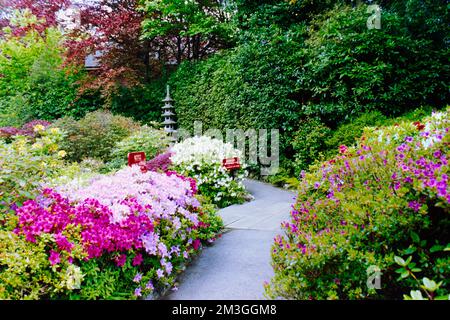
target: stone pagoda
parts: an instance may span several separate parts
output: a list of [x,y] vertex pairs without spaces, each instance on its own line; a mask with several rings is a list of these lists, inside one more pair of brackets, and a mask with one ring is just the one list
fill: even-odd
[[170,96],[169,85],[167,85],[167,91],[165,99],[162,100],[164,103],[162,116],[164,120],[162,123],[163,123],[164,127],[164,131],[168,133],[168,134],[171,138],[171,139],[173,143],[176,139],[176,134],[177,134],[175,117],[174,108],[172,104],[173,100]]

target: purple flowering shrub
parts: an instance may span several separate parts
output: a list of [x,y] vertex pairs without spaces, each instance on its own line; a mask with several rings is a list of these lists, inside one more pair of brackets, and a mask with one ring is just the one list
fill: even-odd
[[20,135],[35,138],[37,133],[34,129],[37,125],[47,128],[51,123],[47,121],[43,120],[34,120],[24,124],[21,128],[11,127],[0,127],[0,138],[4,138],[7,142],[11,142],[12,137]]
[[147,170],[152,171],[161,171],[165,172],[168,171],[172,163],[171,159],[172,153],[168,152],[166,152],[158,155],[151,159],[147,161],[146,166]]
[[[88,185],[73,183],[53,189],[44,189],[36,199],[27,201],[20,207],[16,208],[18,223],[14,233],[24,241],[33,244],[38,248],[42,248],[44,242],[48,266],[53,272],[53,277],[61,280],[44,288],[37,295],[28,296],[16,282],[10,280],[9,295],[17,297],[19,292],[23,292],[22,298],[60,298],[83,299],[137,298],[171,286],[185,261],[199,250],[202,242],[212,242],[221,228],[221,220],[213,212],[201,207],[196,197],[195,180],[172,173],[141,172],[138,166],[123,169],[113,175],[99,176]],[[13,266],[6,264],[0,273],[0,278],[9,278],[14,272]],[[27,282],[40,281],[28,274]],[[27,272],[16,277],[26,278]]]
[[[411,297],[420,297],[422,291],[427,299],[448,297],[450,268],[448,237],[450,224],[449,213],[450,206],[449,167],[450,120],[448,111],[433,114],[422,122],[404,123],[380,129],[367,128],[356,147],[340,146],[338,155],[334,159],[313,167],[309,173],[303,172],[297,200],[291,213],[291,220],[282,224],[286,234],[276,236],[272,251],[272,258],[275,275],[271,281],[265,285],[268,296],[295,299],[336,299],[401,298],[412,289]],[[381,270],[381,289],[368,285],[374,270]]]

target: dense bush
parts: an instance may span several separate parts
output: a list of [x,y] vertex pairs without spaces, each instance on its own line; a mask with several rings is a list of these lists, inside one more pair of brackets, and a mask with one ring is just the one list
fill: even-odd
[[[305,113],[321,116],[330,123],[340,122],[350,116],[366,110],[382,110],[385,114],[396,115],[409,110],[414,105],[424,105],[443,106],[449,98],[446,82],[449,82],[448,49],[444,41],[438,41],[426,36],[420,37],[410,29],[407,17],[388,7],[382,13],[382,28],[369,30],[366,25],[367,17],[367,6],[352,8],[348,6],[339,6],[322,15],[316,16],[310,26],[302,63],[298,71],[297,92],[302,98],[302,108]],[[435,24],[440,25],[439,19],[445,19],[445,6]],[[416,9],[424,13],[428,8],[424,6]]]
[[[20,126],[25,122],[35,118],[50,120],[58,118],[65,115],[78,117],[82,116],[87,112],[98,108],[99,102],[93,97],[78,94],[79,82],[85,75],[82,69],[63,67],[63,59],[64,49],[63,45],[64,37],[57,28],[49,28],[41,33],[31,28],[24,34],[17,34],[4,27],[4,34],[0,41],[0,126]],[[20,19],[32,19],[25,16]]]
[[146,169],[150,171],[160,171],[167,172],[172,164],[171,158],[172,154],[170,152],[166,152],[158,155],[155,157],[147,161],[146,165]]
[[[283,35],[277,27],[268,27],[250,41],[234,49],[217,54],[204,61],[193,63],[187,62],[182,64],[170,80],[174,90],[175,107],[181,127],[192,130],[195,121],[203,121],[203,129],[214,128],[222,130],[226,128],[240,128],[244,129],[255,128],[275,128],[290,132],[295,128],[300,117],[298,103],[289,99],[289,95],[295,85],[292,76],[294,66],[298,63],[294,53],[299,50],[299,43],[295,41],[291,35]],[[287,144],[282,140],[283,145]]]
[[5,223],[6,213],[8,213],[11,206],[19,205],[26,199],[32,198],[43,183],[61,174],[61,169],[64,165],[63,159],[66,153],[57,146],[62,141],[62,132],[57,128],[51,128],[45,129],[43,125],[38,125],[34,128],[37,136],[34,142],[30,141],[26,136],[17,136],[13,137],[11,143],[7,143],[1,137],[0,140],[0,215],[0,226]]
[[67,159],[74,161],[80,161],[85,158],[97,158],[106,162],[111,159],[111,155],[116,145],[117,141],[124,139],[139,128],[139,124],[128,118],[110,113],[106,111],[95,111],[87,114],[81,120],[76,120],[71,117],[64,117],[54,122],[53,126],[61,128],[66,134],[66,138],[62,141],[61,146],[67,153]]
[[[180,125],[191,130],[195,120],[202,120],[204,128],[217,128],[223,130],[227,128],[279,128],[282,134],[281,143],[282,156],[293,159],[292,138],[301,125],[309,117],[319,117],[324,124],[332,129],[344,123],[348,123],[363,113],[379,111],[389,117],[398,116],[418,105],[443,107],[449,98],[448,87],[450,70],[448,64],[448,43],[445,32],[448,28],[448,9],[443,1],[411,1],[383,3],[382,28],[369,30],[366,23],[369,16],[366,5],[351,6],[342,4],[335,6],[336,1],[324,1],[311,3],[304,1],[291,2],[291,6],[286,1],[240,2],[238,7],[244,11],[237,13],[240,40],[236,48],[221,52],[201,62],[185,62],[171,77]],[[414,19],[424,22],[421,27]]]
[[318,119],[307,119],[299,123],[299,130],[295,134],[292,142],[292,146],[295,153],[294,160],[295,175],[298,176],[302,170],[307,169],[308,166],[321,157],[322,153],[325,149],[325,141],[332,131]]
[[145,152],[148,159],[152,158],[166,149],[170,141],[166,133],[162,130],[155,129],[147,126],[143,126],[135,132],[122,140],[116,142],[116,143],[110,157],[110,167],[119,168],[127,163],[127,157],[128,153],[141,151]]
[[67,270],[63,270],[59,273],[53,271],[45,249],[46,245],[44,241],[37,244],[26,241],[25,239],[12,232],[0,229],[0,254],[1,260],[0,264],[1,268],[0,275],[0,299],[13,299],[17,300],[24,299],[38,299],[44,295],[49,294],[51,289],[58,288],[63,282],[62,278]]
[[[195,196],[196,190],[195,181],[173,173],[142,173],[138,167],[132,167],[109,176],[99,176],[90,184],[70,184],[58,187],[58,191],[45,188],[36,200],[26,201],[23,206],[15,209],[18,219],[18,226],[13,233],[0,232],[2,239],[6,239],[5,245],[0,246],[1,261],[0,278],[5,285],[0,292],[1,298],[28,299],[46,298],[99,299],[136,298],[163,290],[172,285],[177,274],[182,268],[185,261],[200,249],[202,241],[212,242],[221,227],[221,220],[213,212],[203,209]],[[26,260],[24,254],[32,254],[32,259]]]
[[147,123],[153,121],[161,122],[161,113],[162,101],[166,93],[167,76],[162,76],[161,78],[153,79],[149,82],[137,87],[129,88],[121,87],[117,94],[113,96],[112,103],[110,108],[112,112],[126,116]]
[[[233,148],[230,144],[224,143],[222,141],[205,136],[199,137],[195,136],[187,139],[174,145],[171,149],[172,156],[171,157],[172,166],[177,172],[195,179],[197,183],[199,191],[201,195],[220,207],[224,207],[236,203],[242,203],[246,193],[242,181],[246,174],[245,167],[240,151]],[[241,169],[236,170],[235,177],[226,169],[221,165],[224,158],[239,157],[241,162]]]
[[366,127],[375,127],[386,126],[408,120],[412,122],[417,121],[430,114],[431,112],[430,108],[417,108],[398,117],[388,117],[378,111],[369,111],[341,125],[335,130],[332,133],[325,142],[328,154],[335,155],[337,148],[341,145],[345,145],[349,146],[355,144],[362,134]]
[[14,127],[0,127],[0,138],[4,139],[6,142],[10,142],[14,136],[26,136],[30,138],[34,138],[38,135],[41,130],[35,130],[35,126],[39,125],[44,127],[44,128],[48,127],[51,123],[47,121],[43,120],[33,120],[26,123],[20,128]]
[[[398,298],[413,289],[413,296],[418,296],[417,290],[421,290],[427,298],[448,297],[449,292],[450,258],[448,254],[448,238],[450,191],[448,183],[449,137],[450,123],[449,111],[436,113],[422,122],[406,122],[381,129],[367,128],[357,146],[350,148],[340,145],[340,155],[314,168],[303,176],[300,187],[297,201],[291,214],[292,220],[283,224],[286,235],[276,237],[272,255],[275,276],[266,288],[269,296],[299,299],[361,299],[373,297]],[[381,290],[369,289],[366,283],[368,279],[367,269],[375,265],[382,273]]]

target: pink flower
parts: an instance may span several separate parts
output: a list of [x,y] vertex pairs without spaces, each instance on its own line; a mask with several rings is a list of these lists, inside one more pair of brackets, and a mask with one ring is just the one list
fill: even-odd
[[154,287],[152,282],[150,281],[146,284],[145,288],[149,290],[154,290]]
[[418,202],[416,201],[410,201],[408,204],[409,207],[411,208],[416,212],[418,212],[420,210],[421,206],[422,205]]
[[344,154],[348,151],[348,147],[344,145],[340,145],[339,148],[339,153]]
[[139,283],[142,279],[142,275],[141,273],[137,273],[134,278],[133,281],[134,282]]
[[132,262],[132,265],[135,266],[140,265],[143,261],[143,259],[142,254],[138,253],[140,254],[137,254],[134,258]]
[[137,298],[138,297],[142,296],[141,287],[137,288],[136,288],[134,292],[134,294]]
[[117,258],[115,260],[116,264],[118,267],[122,267],[125,263],[127,258],[126,255],[127,254],[122,254]]
[[200,246],[201,242],[199,239],[197,239],[193,241],[192,245],[194,249],[194,250],[198,250]]
[[61,259],[60,261],[60,254],[57,252],[53,250],[51,250],[50,253],[49,259],[50,263],[52,266],[56,264],[60,263]]

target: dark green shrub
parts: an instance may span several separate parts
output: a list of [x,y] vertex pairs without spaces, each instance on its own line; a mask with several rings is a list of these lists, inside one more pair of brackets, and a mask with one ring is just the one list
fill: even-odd
[[363,132],[365,127],[372,126],[378,126],[386,123],[387,118],[379,111],[374,111],[372,112],[365,113],[353,120],[348,123],[339,126],[325,142],[328,149],[330,149],[330,152],[336,154],[340,145],[345,145],[349,146],[354,144],[356,140],[360,138]]
[[67,159],[74,161],[80,161],[85,158],[95,158],[100,159],[106,162],[111,159],[111,154],[117,142],[123,139],[139,128],[139,124],[130,119],[123,116],[114,115],[110,112],[106,111],[97,111],[86,114],[84,118],[77,120],[71,117],[64,117],[54,122],[53,126],[61,129],[66,133],[66,137],[60,147],[67,152]]
[[409,110],[415,105],[443,106],[449,97],[448,87],[449,75],[449,52],[444,43],[438,44],[430,37],[419,37],[409,29],[407,17],[387,7],[382,13],[382,28],[369,30],[366,25],[367,18],[366,5],[353,8],[346,6],[339,6],[322,15],[317,16],[311,24],[301,65],[298,70],[297,93],[301,99],[304,112],[320,116],[330,124],[334,125],[368,110],[378,110],[387,115],[398,115]]
[[111,111],[117,114],[119,114],[147,123],[151,121],[155,121],[160,122],[162,119],[161,115],[162,111],[161,108],[163,105],[162,100],[165,96],[166,90],[167,77],[164,76],[159,79],[155,79],[149,83],[139,87],[133,88],[126,88],[122,87],[112,100]]
[[151,159],[165,150],[168,146],[170,141],[166,133],[162,130],[155,129],[147,126],[143,126],[138,130],[127,137],[119,141],[117,141],[111,154],[111,159],[108,167],[117,169],[123,166],[127,163],[127,157],[128,153],[142,151],[146,153],[146,158]]
[[313,163],[316,160],[320,160],[323,152],[326,148],[325,141],[332,131],[318,119],[307,119],[300,122],[299,129],[295,134],[292,143],[293,150],[295,151],[294,162],[295,175],[298,176],[302,170],[307,169],[309,165]]
[[[244,129],[255,128],[279,129],[283,132],[291,132],[297,127],[300,116],[298,104],[289,97],[292,88],[295,84],[292,75],[294,67],[297,63],[295,55],[300,45],[290,36],[283,34],[281,30],[274,26],[266,28],[246,43],[234,49],[219,53],[204,61],[194,63],[186,62],[172,75],[170,82],[174,90],[175,106],[180,125],[187,129],[192,129],[195,121],[199,120],[203,121],[203,129],[214,128],[223,130],[227,128],[240,128]],[[280,141],[285,148],[288,144],[287,135]]]

